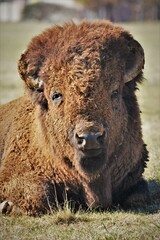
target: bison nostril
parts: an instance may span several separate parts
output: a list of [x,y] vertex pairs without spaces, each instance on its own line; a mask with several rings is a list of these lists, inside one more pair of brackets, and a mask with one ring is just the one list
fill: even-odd
[[101,145],[103,142],[103,137],[101,136],[97,138],[97,140]]
[[97,137],[97,141],[101,144],[105,143],[104,142],[105,136],[106,134],[104,130],[103,134]]
[[78,145],[82,145],[85,141],[86,140],[82,137],[78,136],[78,134],[76,134],[75,137]]

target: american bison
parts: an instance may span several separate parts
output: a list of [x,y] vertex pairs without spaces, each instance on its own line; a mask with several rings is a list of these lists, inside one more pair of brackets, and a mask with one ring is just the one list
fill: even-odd
[[137,84],[141,82],[143,77],[142,71],[144,66],[144,50],[128,31],[107,21],[96,21],[84,21],[78,24],[70,23],[63,26],[54,26],[32,39],[27,49],[21,56],[18,66],[20,75],[25,84],[25,92],[24,96],[0,107],[0,137],[1,162],[0,183],[0,198],[2,213],[14,212],[15,206],[26,214],[35,216],[45,213],[51,208],[55,208],[57,203],[63,205],[65,198],[77,207],[81,206],[85,208],[106,209],[117,204],[127,207],[139,206],[149,201],[149,195],[147,184],[142,176],[149,156],[142,138],[140,111],[135,92],[137,88]]

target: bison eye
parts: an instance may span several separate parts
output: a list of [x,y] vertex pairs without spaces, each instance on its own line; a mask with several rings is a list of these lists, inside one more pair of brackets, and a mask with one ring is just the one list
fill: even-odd
[[120,93],[118,89],[116,90],[115,90],[111,93],[111,97],[113,110],[117,110],[119,107],[120,100],[119,96],[121,95],[119,95]]
[[54,102],[59,103],[62,101],[62,94],[57,92],[53,92],[55,93],[52,93],[51,97]]
[[119,91],[118,90],[114,90],[111,95],[111,99],[113,100],[118,98],[119,96]]

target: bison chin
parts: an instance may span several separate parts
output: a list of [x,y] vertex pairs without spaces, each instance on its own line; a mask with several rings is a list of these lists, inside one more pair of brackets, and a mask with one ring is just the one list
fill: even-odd
[[85,152],[77,151],[76,154],[76,160],[79,172],[82,172],[84,174],[94,176],[92,175],[96,175],[102,172],[102,170],[106,167],[107,161],[107,154],[103,151],[99,150],[97,151],[92,151],[90,152],[88,151],[84,153]]

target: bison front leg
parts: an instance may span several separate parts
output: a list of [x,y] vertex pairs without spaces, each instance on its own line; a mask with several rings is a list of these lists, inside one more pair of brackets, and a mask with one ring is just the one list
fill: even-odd
[[101,209],[105,210],[109,208],[111,206],[112,200],[112,195],[111,190],[112,192],[111,185],[111,181],[110,170],[106,171],[97,178],[89,183],[85,186],[86,200],[87,204],[90,209]]
[[13,204],[13,202],[6,200],[1,203],[0,204],[0,214],[9,215],[19,215],[23,214],[23,211],[18,207]]
[[12,176],[12,177],[9,181],[1,182],[0,197],[1,206],[0,204],[0,210],[2,214],[17,214],[15,215],[22,213],[29,215],[36,216],[46,213],[49,207],[47,201],[47,194],[46,190],[47,188],[42,179],[38,176],[27,173],[21,176]]

